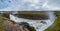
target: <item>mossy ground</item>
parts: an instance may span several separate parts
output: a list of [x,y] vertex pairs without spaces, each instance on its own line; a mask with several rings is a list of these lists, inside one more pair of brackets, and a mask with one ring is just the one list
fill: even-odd
[[46,31],[60,31],[60,15],[58,15],[56,20],[55,21],[50,27],[45,30]]
[[4,31],[4,26],[2,22],[0,22],[0,31]]

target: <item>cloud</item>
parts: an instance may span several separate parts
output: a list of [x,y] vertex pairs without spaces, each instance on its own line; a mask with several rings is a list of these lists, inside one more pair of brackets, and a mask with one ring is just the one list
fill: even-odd
[[45,10],[60,10],[60,6],[58,5],[60,5],[56,0],[54,3],[54,0],[49,0],[48,2],[48,0],[43,4],[42,8]]
[[[23,10],[42,10],[40,11],[44,10],[48,11],[48,10],[52,11],[50,10],[60,10],[60,3],[59,5],[60,1],[60,0],[13,0],[13,2],[12,0],[10,4],[9,2],[9,7],[10,9],[8,10],[14,10],[12,11],[17,10],[17,11],[20,10],[21,12],[21,10],[25,11]],[[5,10],[5,9],[4,8],[4,10]],[[6,8],[6,10],[7,10],[7,9]]]

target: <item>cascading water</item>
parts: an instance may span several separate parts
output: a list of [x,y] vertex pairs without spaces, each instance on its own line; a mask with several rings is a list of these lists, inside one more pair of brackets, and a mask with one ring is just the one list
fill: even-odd
[[44,27],[45,29],[44,30],[54,23],[55,19],[56,19],[55,15],[53,11],[48,12],[50,11],[46,12],[46,16],[47,14],[49,18],[48,20],[50,21],[46,21],[47,25],[48,26]]
[[49,27],[51,25],[52,25],[55,20],[55,17],[54,12],[46,12],[46,15],[49,15],[46,17],[49,17],[49,19],[45,20],[31,20],[20,18],[19,18],[15,16],[10,14],[10,19],[16,22],[16,23],[25,22],[29,23],[31,26],[36,27],[34,28],[38,31],[42,31]]

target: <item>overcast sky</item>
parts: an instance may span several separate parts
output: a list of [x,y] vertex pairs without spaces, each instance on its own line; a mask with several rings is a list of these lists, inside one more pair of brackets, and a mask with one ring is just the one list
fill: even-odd
[[3,10],[3,11],[6,10],[10,10],[8,11],[13,10],[14,12],[14,10],[18,11],[16,10],[24,10],[22,11],[27,10],[60,10],[60,0],[0,0],[0,11]]

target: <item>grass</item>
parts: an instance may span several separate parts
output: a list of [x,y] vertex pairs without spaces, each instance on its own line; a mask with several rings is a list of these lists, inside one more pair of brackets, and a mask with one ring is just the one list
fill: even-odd
[[2,22],[0,22],[0,31],[5,31],[4,26]]
[[0,31],[6,31],[6,29],[4,27],[3,23],[1,21],[3,20],[7,21],[11,21],[11,22],[15,23],[15,22],[7,18],[0,16],[0,27]]
[[58,16],[57,17],[57,18],[53,24],[44,31],[59,31],[60,29],[59,25],[60,27],[60,15]]

